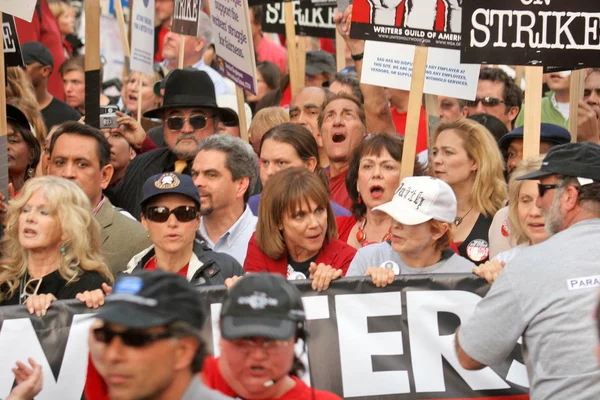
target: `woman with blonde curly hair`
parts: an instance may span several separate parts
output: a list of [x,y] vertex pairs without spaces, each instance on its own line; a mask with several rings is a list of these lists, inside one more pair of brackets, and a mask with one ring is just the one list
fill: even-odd
[[3,256],[0,260],[0,305],[12,305],[25,304],[30,314],[34,312],[39,316],[44,315],[51,302],[55,300],[79,298],[78,294],[91,290],[101,288],[103,283],[112,282],[113,278],[105,264],[100,253],[100,226],[93,216],[88,198],[76,184],[63,178],[47,176],[28,180],[17,198],[9,203],[6,221],[5,236],[1,243]]
[[27,118],[31,126],[31,130],[38,140],[41,147],[43,144],[48,131],[42,115],[38,108],[38,104],[34,89],[26,73],[20,67],[7,67],[7,82],[6,93],[7,103],[13,105],[21,110]]
[[489,246],[488,231],[494,215],[504,204],[507,197],[507,190],[503,175],[504,165],[501,153],[492,134],[482,125],[466,118],[453,121],[440,124],[434,133],[432,155],[432,168],[434,176],[446,182],[452,187],[457,199],[457,216],[454,222],[454,239],[460,255],[479,265],[489,258]]

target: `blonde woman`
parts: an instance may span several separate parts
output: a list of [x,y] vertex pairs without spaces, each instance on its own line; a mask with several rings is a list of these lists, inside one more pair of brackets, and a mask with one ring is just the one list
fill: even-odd
[[280,107],[268,107],[260,110],[255,114],[248,129],[249,141],[257,155],[260,155],[260,151],[262,138],[270,129],[283,123],[291,121],[290,120],[288,111]]
[[78,294],[100,288],[104,282],[112,283],[113,277],[106,266],[100,253],[100,228],[92,213],[88,198],[76,184],[63,178],[47,176],[28,180],[17,198],[10,202],[6,218],[5,236],[1,243],[3,256],[0,260],[0,305],[26,305],[29,312],[44,316],[51,302],[55,300],[81,298]]
[[511,243],[517,243],[516,247],[498,254],[491,260],[473,269],[473,273],[487,280],[490,284],[493,283],[506,264],[528,246],[538,244],[546,240],[549,236],[545,229],[545,218],[536,204],[538,196],[538,181],[532,180],[517,180],[522,176],[540,169],[543,157],[537,157],[521,161],[517,168],[512,172],[509,184],[509,218],[511,226]]
[[488,231],[494,215],[503,205],[508,196],[503,174],[504,166],[502,156],[493,136],[483,125],[468,119],[457,120],[440,124],[434,134],[432,156],[432,168],[434,176],[448,183],[455,193],[457,200],[457,215],[454,221],[454,240],[460,255],[477,264],[487,261],[489,256],[489,246]]
[[66,58],[70,58],[73,54],[73,49],[70,43],[66,39],[67,36],[73,34],[75,30],[76,10],[67,3],[69,2],[59,1],[48,1],[48,5],[51,12],[56,18],[61,36],[63,41],[64,52]]

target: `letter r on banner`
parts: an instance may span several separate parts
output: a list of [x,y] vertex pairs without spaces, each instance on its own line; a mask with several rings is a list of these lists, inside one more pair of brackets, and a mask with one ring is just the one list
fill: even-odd
[[387,371],[373,372],[371,355],[396,355],[403,354],[402,332],[368,333],[367,317],[402,315],[401,291],[388,293],[339,295],[335,296],[343,390],[344,397],[371,396],[404,393],[411,393],[407,371]]

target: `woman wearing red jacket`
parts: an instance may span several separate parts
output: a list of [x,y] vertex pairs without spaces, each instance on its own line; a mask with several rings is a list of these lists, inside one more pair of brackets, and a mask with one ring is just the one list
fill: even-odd
[[345,274],[356,252],[354,248],[337,239],[337,229],[334,216],[331,208],[327,189],[319,178],[305,168],[291,168],[279,172],[269,179],[264,189],[258,212],[258,221],[255,234],[250,241],[244,267],[245,272],[259,272],[263,271],[282,274],[289,279],[312,279],[314,290],[326,290],[331,281]]

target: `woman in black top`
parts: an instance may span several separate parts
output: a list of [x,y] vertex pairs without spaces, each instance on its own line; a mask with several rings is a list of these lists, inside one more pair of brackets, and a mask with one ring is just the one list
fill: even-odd
[[457,199],[457,216],[454,222],[454,239],[460,255],[479,265],[489,258],[489,245],[488,232],[494,215],[504,204],[508,196],[507,189],[503,174],[504,164],[499,148],[493,136],[483,125],[468,119],[457,120],[440,124],[434,134],[432,154],[433,158],[432,168],[434,176],[446,182],[452,187]]
[[113,278],[106,266],[100,253],[100,228],[92,213],[88,198],[80,188],[72,182],[61,178],[47,176],[32,179],[27,181],[18,197],[10,202],[7,214],[5,236],[2,242],[2,258],[0,262],[0,305],[12,305],[25,304],[30,313],[34,312],[39,316],[44,314],[52,301],[76,298],[79,293],[100,288],[104,282],[112,282]]

